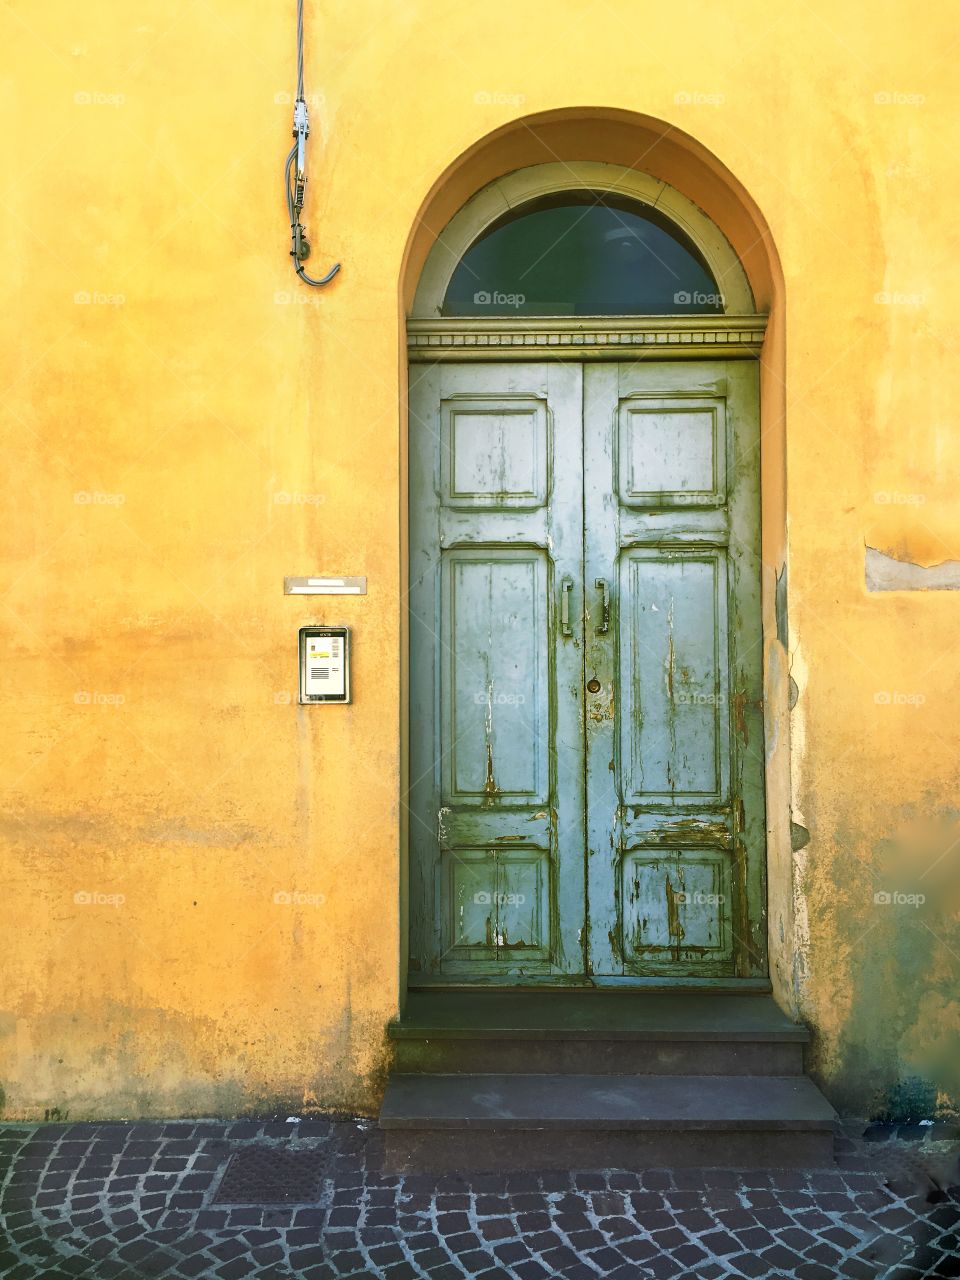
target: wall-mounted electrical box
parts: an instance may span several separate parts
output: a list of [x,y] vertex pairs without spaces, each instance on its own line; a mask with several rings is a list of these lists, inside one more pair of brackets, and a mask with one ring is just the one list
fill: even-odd
[[299,643],[300,703],[350,703],[350,658],[349,627],[305,626],[299,630]]

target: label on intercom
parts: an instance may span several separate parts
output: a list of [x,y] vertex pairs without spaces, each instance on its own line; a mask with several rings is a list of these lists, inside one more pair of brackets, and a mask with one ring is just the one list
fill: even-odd
[[345,627],[305,627],[300,629],[300,703],[317,702],[336,702],[345,703],[350,701],[349,668],[349,630]]

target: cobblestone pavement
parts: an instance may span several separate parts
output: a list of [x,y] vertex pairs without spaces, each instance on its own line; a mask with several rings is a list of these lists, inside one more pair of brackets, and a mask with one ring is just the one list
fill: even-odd
[[[197,1121],[0,1126],[0,1275],[12,1280],[191,1277],[333,1280],[340,1277],[512,1280],[564,1280],[771,1277],[817,1280],[960,1276],[960,1187],[940,1196],[923,1170],[932,1168],[937,1179],[957,1162],[946,1146],[860,1139],[861,1126],[837,1138],[837,1169],[806,1172],[689,1171],[605,1172],[431,1178],[383,1176],[379,1134],[370,1122],[314,1120],[297,1123]],[[285,1187],[252,1187],[250,1154],[238,1156],[221,1193],[221,1181],[232,1156],[259,1151],[259,1169],[302,1160],[312,1187],[309,1203],[223,1204],[216,1197],[283,1198]]]

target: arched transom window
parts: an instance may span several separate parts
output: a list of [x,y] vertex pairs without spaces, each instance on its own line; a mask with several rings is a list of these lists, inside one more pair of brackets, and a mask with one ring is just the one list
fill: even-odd
[[707,315],[725,311],[722,290],[694,242],[672,221],[652,207],[610,192],[584,189],[555,193],[527,202],[495,219],[472,243],[456,265],[444,295],[441,314],[446,317],[497,316]]

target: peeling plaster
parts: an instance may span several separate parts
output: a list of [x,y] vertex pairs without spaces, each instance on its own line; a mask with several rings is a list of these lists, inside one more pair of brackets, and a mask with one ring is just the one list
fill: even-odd
[[[801,646],[798,641],[790,652],[791,693],[795,692],[791,699],[791,839],[795,826],[806,827],[806,821],[798,798],[803,792],[803,776],[806,759],[806,720],[802,696],[807,686],[808,668]],[[794,939],[792,985],[797,1008],[802,1012],[804,1004],[804,990],[808,967],[807,962],[810,950],[810,925],[805,885],[807,869],[807,854],[793,845],[793,885]]]
[[867,545],[865,551],[865,581],[868,592],[895,591],[960,590],[960,560],[949,560],[928,566],[898,559]]

